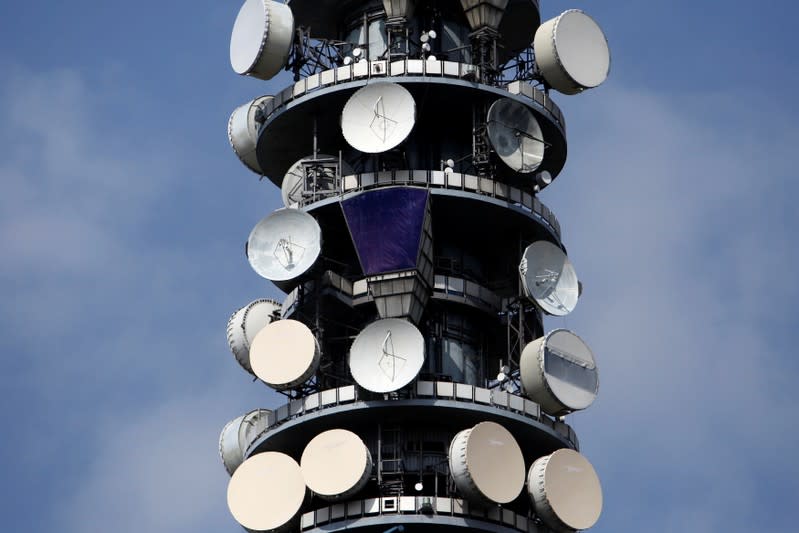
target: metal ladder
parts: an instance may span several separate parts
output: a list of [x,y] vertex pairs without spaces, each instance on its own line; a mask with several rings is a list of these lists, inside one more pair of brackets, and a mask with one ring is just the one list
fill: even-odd
[[385,427],[381,425],[377,428],[379,432],[378,451],[378,468],[377,479],[380,492],[382,496],[399,496],[403,494],[404,480],[404,471],[402,455],[401,434],[400,428],[396,426]]

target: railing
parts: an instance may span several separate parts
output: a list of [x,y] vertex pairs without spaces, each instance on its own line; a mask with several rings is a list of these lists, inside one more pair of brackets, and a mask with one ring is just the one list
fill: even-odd
[[[321,72],[300,80],[276,94],[273,99],[266,103],[263,110],[263,117],[268,120],[271,115],[289,103],[326,87],[362,79],[407,76],[426,76],[461,79],[472,82],[481,79],[480,67],[474,65],[449,61],[412,59],[388,62],[384,60],[363,61]],[[524,81],[515,81],[506,88],[511,94],[524,96],[537,104],[565,132],[566,127],[564,117],[560,109],[546,93]]]
[[443,188],[451,190],[458,190],[487,196],[508,202],[530,213],[547,227],[560,239],[561,231],[559,223],[552,211],[548,208],[536,197],[530,193],[490,178],[455,172],[448,173],[443,171],[429,170],[394,170],[371,173],[363,173],[342,177],[343,183],[342,189],[344,193],[381,186],[400,185],[416,185],[435,188]]
[[547,228],[559,239],[561,238],[561,227],[554,213],[535,196],[531,193],[490,178],[461,173],[432,170],[391,170],[393,171],[369,172],[344,176],[333,186],[332,190],[325,190],[320,192],[310,191],[300,200],[299,205],[304,207],[321,200],[342,194],[386,186],[406,185],[438,189],[455,190],[504,201],[530,214]]
[[[451,382],[417,381],[412,393],[413,397],[448,400],[458,402],[484,405],[521,415],[550,427],[570,442],[576,450],[580,448],[575,432],[568,424],[554,420],[542,413],[538,404],[526,398],[504,391]],[[279,407],[267,416],[267,428],[247,443],[247,449],[263,436],[276,427],[290,420],[328,408],[343,405],[348,405],[359,401],[357,388],[353,385],[326,390],[293,400]]]
[[[497,294],[476,282],[453,276],[435,275],[432,297],[453,301],[481,309],[488,312],[497,313],[502,310],[502,299]],[[366,279],[357,280],[353,282],[331,271],[326,271],[322,278],[322,289],[331,289],[343,297],[345,302],[351,306],[360,304],[371,300],[368,290],[368,283]],[[286,296],[283,307],[283,318],[289,318],[296,309],[299,292],[299,288],[296,288]]]
[[356,520],[372,516],[404,514],[405,515],[429,515],[467,517],[500,524],[527,533],[543,533],[544,529],[532,518],[498,506],[485,508],[485,507],[470,506],[468,501],[454,498],[427,496],[394,496],[390,497],[373,498],[329,505],[303,514],[300,521],[302,531],[340,520]]
[[502,309],[502,299],[492,291],[474,282],[456,277],[440,275],[435,275],[433,290],[433,298],[438,297],[444,299],[457,301],[464,304],[499,313]]

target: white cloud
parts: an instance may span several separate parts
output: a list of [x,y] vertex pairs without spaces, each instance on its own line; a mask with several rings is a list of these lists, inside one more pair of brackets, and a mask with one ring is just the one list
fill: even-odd
[[8,155],[0,163],[0,173],[3,177],[4,193],[0,202],[0,247],[11,252],[3,255],[0,265],[4,270],[23,268],[27,271],[51,276],[72,275],[96,275],[108,267],[131,261],[130,244],[124,242],[136,225],[150,215],[154,199],[166,189],[174,179],[173,166],[164,154],[147,151],[151,139],[136,139],[136,134],[115,129],[115,114],[129,111],[118,102],[111,104],[83,81],[78,72],[63,70],[50,73],[13,72],[3,88],[0,114],[4,119],[2,135]]
[[230,396],[232,391],[218,386],[190,396],[177,396],[148,412],[138,413],[133,418],[122,417],[104,426],[100,439],[100,447],[84,479],[77,485],[75,493],[64,501],[62,523],[65,531],[87,533],[106,531],[110,528],[120,533],[134,533],[145,531],[178,533],[191,531],[236,530],[235,522],[227,515],[225,495],[228,477],[219,459],[216,444],[222,425],[237,414],[230,411],[231,404],[220,399]]
[[[741,518],[754,516],[773,502],[760,491],[768,479],[798,489],[799,466],[788,458],[799,444],[799,432],[789,424],[798,395],[791,383],[798,368],[787,352],[790,331],[772,326],[791,314],[798,284],[780,273],[795,271],[798,259],[787,226],[796,225],[796,216],[783,210],[788,200],[774,193],[785,186],[789,174],[775,163],[764,173],[764,159],[780,160],[799,135],[795,129],[780,132],[785,136],[778,144],[751,125],[745,138],[734,135],[749,117],[731,116],[729,124],[709,124],[666,96],[607,88],[579,106],[578,119],[571,121],[570,165],[543,198],[558,214],[565,229],[565,241],[587,288],[577,312],[566,321],[598,352],[602,390],[596,407],[574,417],[586,453],[600,464],[609,500],[598,532],[639,528],[651,531],[749,530]],[[708,101],[708,113],[718,112]]]
[[[0,308],[2,335],[14,360],[13,373],[4,375],[21,394],[19,402],[3,404],[4,418],[15,421],[15,436],[27,444],[7,451],[27,472],[15,491],[25,495],[24,504],[38,509],[34,522],[70,532],[88,532],[112,527],[118,531],[195,531],[200,527],[235,528],[225,511],[226,475],[216,455],[216,440],[223,424],[242,412],[275,400],[237,367],[224,342],[225,321],[243,293],[253,290],[237,280],[238,267],[246,268],[239,243],[220,243],[200,232],[191,245],[179,241],[179,233],[196,222],[180,220],[180,216],[203,217],[176,194],[189,175],[186,162],[169,158],[186,147],[160,136],[145,124],[146,109],[130,109],[134,90],[128,85],[123,102],[114,91],[89,85],[80,73],[68,70],[34,73],[17,69],[0,85],[0,137],[6,150],[0,164],[4,193],[0,198],[0,275],[5,289]],[[68,492],[33,503],[55,468],[61,473],[57,484]],[[119,130],[114,113],[142,113],[140,130]]]
[[[750,112],[728,113],[736,97],[691,95],[703,105],[675,106],[677,98],[609,87],[568,101],[570,160],[566,171],[542,197],[561,219],[567,246],[587,289],[574,316],[547,325],[571,327],[597,351],[603,389],[594,408],[573,417],[586,453],[597,465],[606,490],[606,510],[597,531],[750,530],[759,511],[770,515],[758,531],[779,531],[786,512],[767,512],[783,500],[762,494],[769,483],[795,495],[799,470],[790,455],[799,445],[792,408],[798,401],[792,382],[798,375],[787,334],[798,282],[779,273],[796,271],[797,254],[785,227],[797,225],[790,201],[797,187],[785,191],[790,157],[798,133],[784,122],[770,132],[753,126],[741,137],[729,135],[754,122]],[[275,403],[237,369],[224,344],[225,305],[250,289],[224,285],[239,273],[224,260],[204,261],[229,254],[225,244],[199,239],[202,250],[155,244],[146,230],[182,175],[154,146],[159,139],[114,130],[113,111],[120,108],[87,85],[77,72],[41,73],[16,72],[3,90],[1,137],[9,151],[0,164],[5,189],[0,208],[0,274],[9,284],[13,304],[1,307],[6,329],[23,349],[20,375],[36,406],[48,415],[50,440],[36,439],[42,428],[22,426],[31,443],[19,460],[44,469],[55,467],[52,448],[82,438],[80,452],[70,459],[88,467],[71,481],[74,492],[44,506],[65,531],[87,533],[111,526],[118,531],[206,531],[236,528],[225,509],[226,476],[216,456],[216,438],[223,423],[247,409]],[[729,123],[704,124],[701,113],[730,117]],[[28,483],[40,483],[48,473],[36,470]]]

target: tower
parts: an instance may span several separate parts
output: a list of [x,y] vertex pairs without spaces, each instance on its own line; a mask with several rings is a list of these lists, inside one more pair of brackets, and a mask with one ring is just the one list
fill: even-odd
[[591,17],[574,9],[541,24],[538,0],[293,0],[289,5],[270,0],[245,0],[234,25],[230,59],[236,73],[267,80],[284,68],[294,74],[294,83],[276,94],[259,97],[233,111],[228,130],[231,146],[245,165],[280,188],[285,207],[258,221],[247,240],[247,258],[254,271],[288,294],[282,302],[258,299],[236,311],[228,323],[229,346],[244,370],[287,397],[275,410],[253,410],[224,426],[219,449],[229,474],[228,503],[233,517],[249,531],[315,531],[462,530],[543,532],[585,530],[597,522],[603,502],[599,481],[566,417],[591,405],[599,388],[594,354],[582,339],[567,329],[544,330],[544,315],[563,316],[575,309],[582,287],[564,249],[558,218],[537,197],[563,170],[567,148],[565,120],[550,93],[575,94],[602,84],[609,72],[610,58],[605,36]]

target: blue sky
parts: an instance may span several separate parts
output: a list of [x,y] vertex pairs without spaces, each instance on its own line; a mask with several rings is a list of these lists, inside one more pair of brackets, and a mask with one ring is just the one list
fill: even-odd
[[[104,531],[165,533],[239,531],[224,504],[227,476],[217,458],[216,441],[223,423],[252,408],[275,406],[278,396],[250,381],[228,352],[224,327],[231,311],[257,297],[279,295],[249,269],[241,245],[255,222],[278,206],[279,193],[245,169],[227,147],[226,121],[233,108],[258,95],[281,90],[286,78],[267,83],[236,77],[227,63],[228,38],[239,2],[167,2],[0,3],[0,281],[1,415],[2,421],[0,511],[7,531],[86,533]],[[782,532],[795,530],[795,506],[799,499],[798,362],[793,351],[799,298],[795,157],[799,136],[793,92],[799,79],[797,47],[792,30],[799,11],[793,2],[596,2],[544,1],[545,18],[571,7],[584,8],[604,26],[613,50],[612,77],[602,88],[583,95],[557,99],[569,121],[570,158],[562,175],[541,197],[560,219],[569,253],[586,287],[575,314],[546,323],[548,328],[569,326],[589,342],[599,358],[602,388],[596,405],[572,418],[586,454],[596,466],[605,488],[605,511],[595,531]]]

